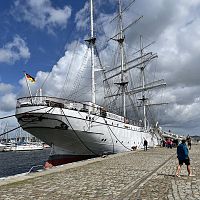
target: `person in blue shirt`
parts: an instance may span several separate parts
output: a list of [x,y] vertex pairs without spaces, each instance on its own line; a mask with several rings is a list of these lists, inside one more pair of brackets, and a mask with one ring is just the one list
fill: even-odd
[[177,168],[176,175],[178,177],[180,177],[181,165],[182,167],[183,163],[185,163],[187,167],[188,175],[191,176],[192,176],[190,168],[190,162],[188,149],[186,145],[186,141],[187,140],[183,139],[181,144],[178,145],[177,150],[177,156],[179,163]]

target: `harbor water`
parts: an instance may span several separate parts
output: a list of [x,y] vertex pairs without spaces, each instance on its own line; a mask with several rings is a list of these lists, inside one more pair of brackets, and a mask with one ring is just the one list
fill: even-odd
[[187,168],[184,164],[181,170],[180,177],[175,176],[178,160],[176,156],[176,148],[158,148],[148,149],[148,151],[133,151],[110,155],[105,158],[100,157],[95,159],[91,159],[86,161],[74,163],[70,165],[64,165],[61,167],[54,168],[53,170],[47,170],[42,173],[34,173],[30,176],[16,177],[11,180],[0,182],[0,200],[11,200],[15,199],[26,200],[35,200],[39,199],[46,200],[52,199],[55,200],[70,199],[79,200],[83,199],[92,200],[134,200],[138,199],[142,200],[146,199],[151,200],[162,200],[166,199],[171,200],[200,200],[200,145],[193,145],[189,153],[191,161],[191,169],[193,176],[188,176]]
[[51,150],[52,149],[48,148],[43,150],[23,151],[16,151],[4,152],[0,152],[0,178],[28,172],[33,166],[39,166],[34,169],[42,169],[45,162],[47,160]]

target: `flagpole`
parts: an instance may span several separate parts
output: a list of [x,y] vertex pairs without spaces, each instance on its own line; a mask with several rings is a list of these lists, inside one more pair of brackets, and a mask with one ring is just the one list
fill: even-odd
[[[29,84],[27,78],[26,74],[27,73],[23,72],[25,77],[28,89],[30,96],[31,97],[32,97],[32,95]],[[31,98],[31,99],[32,99],[33,98]]]

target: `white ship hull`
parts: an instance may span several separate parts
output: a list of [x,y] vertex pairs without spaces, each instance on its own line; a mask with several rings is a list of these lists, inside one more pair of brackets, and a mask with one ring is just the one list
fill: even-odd
[[159,144],[160,138],[156,135],[152,133],[143,131],[141,127],[129,124],[106,117],[99,116],[97,113],[93,114],[75,109],[41,106],[35,106],[21,106],[16,109],[16,115],[21,126],[27,131],[44,142],[53,147],[52,157],[56,155],[58,157],[62,155],[65,156],[73,156],[78,157],[99,156],[105,154],[111,154],[133,150],[132,148],[142,149],[144,139],[147,139],[149,147],[154,147]]

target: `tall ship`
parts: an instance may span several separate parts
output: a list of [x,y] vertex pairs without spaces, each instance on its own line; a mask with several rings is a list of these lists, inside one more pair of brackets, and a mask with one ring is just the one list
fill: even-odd
[[[157,122],[150,123],[147,112],[149,106],[147,94],[147,91],[161,87],[166,85],[163,80],[159,80],[147,83],[145,77],[145,72],[148,64],[158,56],[154,53],[145,51],[145,47],[143,46],[142,37],[140,37],[140,50],[137,52],[138,56],[133,59],[127,60],[125,52],[125,32],[128,26],[124,28],[123,19],[123,13],[130,7],[133,2],[125,8],[122,8],[121,0],[119,0],[118,15],[113,19],[118,21],[119,27],[118,32],[114,37],[110,38],[111,42],[116,42],[119,48],[118,61],[116,65],[107,69],[102,63],[96,47],[96,37],[94,32],[93,17],[93,0],[90,0],[90,37],[86,40],[90,55],[90,74],[91,86],[90,100],[82,102],[76,101],[72,98],[61,98],[41,95],[24,97],[17,99],[16,113],[16,117],[20,125],[23,129],[49,145],[52,149],[48,162],[49,165],[57,165],[79,160],[100,156],[106,154],[113,154],[121,152],[130,151],[134,149],[142,149],[144,140],[148,140],[148,147],[155,147],[160,145],[161,137],[161,132]],[[97,85],[96,83],[97,73],[102,75],[102,86],[104,93],[104,103],[97,103]],[[140,80],[135,87],[131,78],[135,74],[131,73],[134,69],[138,70],[140,75]],[[131,25],[138,22],[140,18],[131,23]]]

